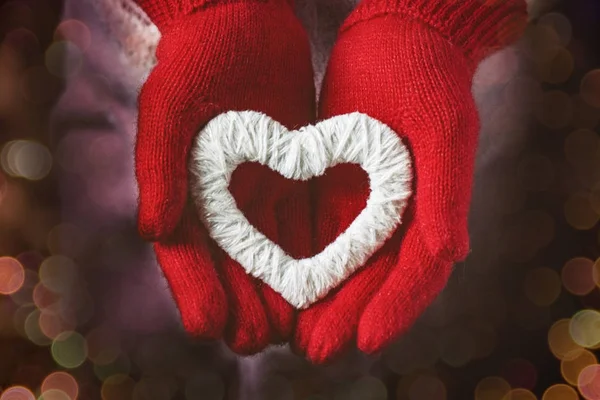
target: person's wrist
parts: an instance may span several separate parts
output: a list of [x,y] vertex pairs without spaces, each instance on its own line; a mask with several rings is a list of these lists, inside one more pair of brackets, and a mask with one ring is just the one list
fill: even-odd
[[168,30],[175,24],[177,24],[184,19],[192,17],[196,14],[200,13],[204,10],[215,7],[231,6],[237,4],[281,4],[289,7],[293,7],[293,0],[175,0],[137,0],[140,6],[162,33]]
[[527,12],[525,0],[492,0],[484,2],[480,0],[363,0],[343,24],[341,33],[357,24],[372,19],[395,15],[403,17],[398,20],[409,24],[413,21],[424,25],[436,32],[459,49],[476,64],[494,51],[511,44],[518,39],[523,32],[527,23]]
[[[357,47],[356,43],[360,43],[368,53],[371,58],[379,58],[380,62],[395,66],[396,73],[403,71],[411,71],[412,81],[430,81],[421,76],[432,68],[454,76],[470,90],[473,76],[477,66],[462,48],[458,47],[442,36],[439,32],[423,22],[402,14],[394,13],[379,17],[361,20],[343,27],[338,39],[339,44],[348,44],[352,47]],[[393,58],[401,57],[404,61],[400,63],[394,63]],[[377,42],[377,46],[372,45]]]

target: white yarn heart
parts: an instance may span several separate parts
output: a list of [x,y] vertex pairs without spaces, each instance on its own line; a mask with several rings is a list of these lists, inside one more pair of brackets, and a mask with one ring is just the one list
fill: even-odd
[[[410,155],[396,133],[384,124],[364,114],[354,113],[337,116],[292,132],[266,115],[251,111],[224,113],[211,120],[202,130],[195,141],[190,166],[192,174],[192,193],[202,219],[210,235],[223,250],[243,267],[247,273],[260,279],[270,286],[292,305],[300,309],[308,307],[341,283],[366,262],[396,230],[411,193],[411,181],[412,177]],[[243,162],[259,162],[289,179],[306,180],[323,175],[326,169],[342,163],[359,164],[369,176],[371,191],[365,207],[348,228],[320,253],[310,258],[294,259],[252,225],[238,208],[228,188],[233,172]]]

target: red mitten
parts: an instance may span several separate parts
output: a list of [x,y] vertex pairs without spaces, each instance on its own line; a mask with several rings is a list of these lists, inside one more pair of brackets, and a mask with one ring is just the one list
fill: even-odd
[[[454,263],[465,258],[469,248],[467,223],[479,126],[477,109],[471,92],[472,80],[477,63],[492,51],[510,43],[521,33],[526,21],[526,9],[524,0],[489,1],[469,0],[363,0],[343,25],[331,56],[322,92],[319,119],[355,111],[366,113],[388,125],[399,134],[412,153],[414,173],[414,201],[403,216],[402,226],[371,259],[338,290],[299,315],[295,341],[297,348],[315,362],[324,362],[338,355],[356,340],[359,348],[366,353],[377,352],[407,330],[444,287]],[[317,208],[316,213],[317,223],[326,227],[321,246],[342,232],[364,205],[369,191],[365,173],[352,166],[343,166],[316,183]],[[335,202],[345,206],[335,208]]]
[[[138,0],[139,4],[158,27],[162,36],[157,49],[158,62],[140,92],[138,131],[136,150],[136,173],[139,186],[139,230],[145,238],[156,241],[155,252],[179,307],[184,326],[189,333],[202,338],[220,338],[225,327],[225,338],[234,351],[241,353],[255,353],[272,341],[284,340],[291,332],[294,320],[293,308],[270,288],[247,275],[240,266],[217,248],[207,234],[189,197],[189,155],[193,140],[203,126],[216,115],[231,110],[253,110],[263,112],[290,128],[311,123],[314,115],[314,84],[307,37],[287,0],[241,0],[236,2],[224,0]],[[230,187],[239,207],[256,227],[296,257],[309,256],[309,239],[302,240],[302,234],[309,231],[307,190],[300,185],[291,186],[285,179],[263,168],[248,164],[240,167],[235,173]],[[298,241],[283,233],[283,226],[301,237]]]

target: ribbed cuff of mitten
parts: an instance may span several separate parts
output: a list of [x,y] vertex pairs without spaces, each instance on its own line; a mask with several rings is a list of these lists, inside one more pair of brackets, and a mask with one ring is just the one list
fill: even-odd
[[523,32],[527,23],[527,9],[525,0],[363,0],[342,26],[342,31],[359,22],[377,17],[392,14],[402,15],[430,26],[436,30],[444,37],[463,51],[467,57],[477,62],[493,52],[510,44],[517,40]]
[[291,4],[294,0],[135,0],[144,11],[155,25],[162,31],[169,26],[177,19],[195,12],[203,8],[222,4],[243,3],[245,2],[250,3],[274,3],[278,2]]

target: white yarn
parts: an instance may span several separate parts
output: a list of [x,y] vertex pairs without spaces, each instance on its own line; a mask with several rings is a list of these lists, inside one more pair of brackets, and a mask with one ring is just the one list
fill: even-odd
[[[224,113],[211,120],[200,133],[194,144],[190,166],[193,178],[192,193],[201,216],[212,238],[251,275],[264,281],[296,308],[306,308],[342,282],[367,261],[383,244],[397,228],[411,192],[412,171],[409,152],[395,132],[382,123],[364,114],[355,113],[338,116],[293,132],[264,114],[252,111]],[[327,169],[341,163],[359,164],[367,173],[370,179],[371,191],[365,208],[342,234],[320,253],[312,257],[298,260],[289,256],[278,246],[252,226],[238,208],[228,186],[233,172],[243,162],[259,162],[289,179],[304,180],[323,175]]]

